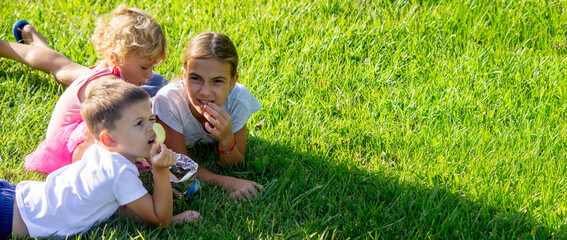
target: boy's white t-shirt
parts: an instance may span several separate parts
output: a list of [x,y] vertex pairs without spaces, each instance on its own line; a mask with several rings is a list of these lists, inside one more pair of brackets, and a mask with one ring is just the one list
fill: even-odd
[[111,217],[121,205],[125,205],[144,196],[147,192],[139,178],[139,173],[136,166],[120,154],[111,152],[94,144],[85,151],[81,160],[50,173],[44,182],[32,181],[23,181],[16,185],[16,199],[18,208],[31,237],[68,236],[85,232],[96,223]]
[[[198,143],[208,143],[215,142],[215,139],[208,133],[203,128],[197,119],[193,116],[189,107],[190,102],[187,91],[185,90],[183,81],[176,81],[164,86],[156,95],[153,100],[153,111],[159,118],[162,121],[174,130],[184,135],[185,145],[191,147]],[[251,115],[257,111],[262,107],[254,95],[242,84],[236,83],[235,87],[229,93],[225,102],[221,107],[225,111],[230,114],[232,121],[232,126],[233,134],[244,127]]]

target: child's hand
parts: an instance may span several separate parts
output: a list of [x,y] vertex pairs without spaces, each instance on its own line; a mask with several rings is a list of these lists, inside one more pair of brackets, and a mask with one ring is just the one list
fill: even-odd
[[263,186],[255,182],[243,179],[229,177],[229,184],[224,186],[229,193],[229,197],[232,199],[247,201],[256,198],[258,194],[258,190],[263,190]]
[[203,107],[207,111],[202,115],[209,121],[205,123],[205,128],[213,137],[216,140],[223,145],[230,146],[233,142],[232,122],[230,114],[217,105],[213,103],[209,103]]
[[168,169],[170,165],[171,166],[175,165],[176,163],[176,155],[172,150],[167,148],[164,143],[156,143],[152,145],[150,152],[150,159],[153,170],[154,169],[164,168]]
[[186,223],[192,223],[200,219],[201,217],[200,213],[199,213],[195,211],[188,210],[188,211],[183,212],[172,217],[172,224],[177,225],[177,224]]

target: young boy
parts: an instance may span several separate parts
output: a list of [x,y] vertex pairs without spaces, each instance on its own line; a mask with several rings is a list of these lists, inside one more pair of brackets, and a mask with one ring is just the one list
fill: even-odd
[[[95,138],[95,144],[88,148],[80,161],[61,168],[48,175],[45,182],[23,181],[15,186],[5,181],[0,181],[0,238],[10,237],[10,233],[17,238],[28,236],[33,238],[57,236],[64,237],[86,232],[93,225],[110,217],[122,206],[126,206],[138,218],[155,227],[167,227],[173,222],[190,222],[200,218],[199,212],[187,211],[172,217],[172,192],[169,176],[169,166],[176,164],[176,155],[162,143],[156,143],[156,135],[152,129],[156,116],[152,114],[149,94],[140,88],[109,75],[106,79],[94,82],[88,86],[86,99],[81,108],[81,114],[89,130]],[[134,163],[139,156],[149,159],[153,167],[154,194],[150,196],[138,177],[139,173]]]

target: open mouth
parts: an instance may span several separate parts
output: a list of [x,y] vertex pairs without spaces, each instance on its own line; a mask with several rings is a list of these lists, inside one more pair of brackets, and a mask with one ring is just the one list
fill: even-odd
[[207,105],[209,103],[214,103],[214,101],[211,101],[199,100],[199,102],[201,105],[202,106]]
[[152,144],[156,143],[156,136],[153,136],[148,142],[148,144],[152,145]]

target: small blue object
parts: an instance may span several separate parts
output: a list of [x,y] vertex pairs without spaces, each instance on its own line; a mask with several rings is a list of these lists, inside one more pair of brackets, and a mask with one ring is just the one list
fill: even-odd
[[25,20],[19,20],[15,22],[12,28],[12,31],[17,43],[24,43],[22,35],[22,31],[25,26],[30,24]]
[[191,196],[195,194],[203,185],[200,181],[199,179],[195,179],[195,182],[194,180],[193,184],[190,189],[185,192],[184,195],[189,196]]
[[150,96],[150,97],[154,97],[160,89],[168,83],[167,79],[161,75],[154,71],[153,72],[153,77],[147,80],[147,82],[140,87],[145,90]]

